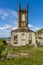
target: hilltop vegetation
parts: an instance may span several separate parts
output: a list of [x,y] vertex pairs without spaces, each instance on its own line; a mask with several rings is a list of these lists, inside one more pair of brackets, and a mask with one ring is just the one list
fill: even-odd
[[[0,41],[0,65],[43,65],[43,46],[40,46],[36,48],[32,46],[26,45],[27,46],[15,47],[7,46],[5,43],[5,39],[1,38]],[[38,33],[39,33],[39,32],[38,31]]]
[[43,28],[35,32],[37,35],[43,32]]
[[0,38],[0,59],[1,59],[3,51],[5,51],[6,46],[6,42],[4,38]]
[[[43,65],[43,47],[39,47],[35,48],[31,46],[25,45],[27,46],[16,47],[12,47],[6,46],[6,51],[5,49],[2,53],[2,57],[4,57],[4,60],[0,60],[0,65]],[[13,55],[7,58],[7,54],[8,52],[10,55]],[[9,51],[10,51],[11,52],[9,52]],[[6,52],[7,52],[7,53],[6,53]]]

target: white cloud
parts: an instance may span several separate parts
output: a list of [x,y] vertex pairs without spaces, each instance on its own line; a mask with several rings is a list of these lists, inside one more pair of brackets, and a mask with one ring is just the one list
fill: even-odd
[[2,11],[0,8],[0,13],[1,15]]
[[[8,19],[6,20],[13,19],[11,18],[15,19],[16,17],[16,22],[15,20],[11,22],[15,23],[12,25],[8,25],[9,23],[8,24],[3,26],[4,27],[0,27],[0,30],[13,30],[17,28],[18,26],[17,16],[18,18],[17,13],[15,10],[6,10],[0,9],[0,18],[3,20]],[[39,27],[36,27],[31,24],[29,24],[28,27],[33,30],[36,31],[40,29]],[[9,19],[8,18],[9,16]]]
[[2,20],[4,20],[9,17],[10,18],[17,18],[17,12],[14,10],[6,10],[0,9],[0,16]]
[[35,31],[42,29],[38,27],[37,29],[36,27],[32,29]]
[[28,25],[28,26],[31,30],[36,31],[42,29],[40,27],[36,27],[31,24]]
[[[9,30],[9,31],[17,29],[18,28],[17,24],[16,26],[9,25],[7,24],[2,27],[0,27],[0,30]],[[34,31],[36,31],[40,29],[41,29],[41,28],[33,26],[34,25],[29,24],[29,28]]]
[[13,27],[13,30],[17,29],[17,27]]
[[3,13],[2,20],[5,20],[8,15],[8,13]]
[[2,20],[5,20],[7,18],[8,14],[9,13],[3,12],[2,12],[0,16]]
[[0,30],[9,30],[9,31],[17,29],[17,26],[13,26],[7,24],[7,25],[2,26],[4,27],[0,27]]
[[[17,29],[18,27],[19,26],[14,26],[7,24],[2,27],[0,27],[0,31],[1,29],[0,33],[0,37],[9,37],[11,35],[11,31]],[[30,29],[34,31],[36,31],[40,29],[41,28],[34,27],[33,25],[29,24],[29,27],[32,27]]]
[[12,10],[11,9],[11,14],[12,14],[11,18],[16,17],[17,19],[18,15],[17,17],[17,12]]
[[[1,22],[0,22],[0,37],[9,37],[11,33],[11,31],[17,29],[18,23],[17,23],[17,12],[15,10],[3,10],[3,9],[0,9],[0,20]],[[1,24],[3,24],[1,25]],[[2,26],[2,25],[4,25]],[[7,22],[8,21],[8,22]],[[11,22],[11,23],[10,23]]]
[[5,25],[2,27],[0,27],[0,30],[5,30],[10,29],[11,25]]
[[14,22],[14,26],[17,27],[18,25],[18,21],[12,21]]
[[31,24],[28,25],[29,28],[33,28],[34,26]]

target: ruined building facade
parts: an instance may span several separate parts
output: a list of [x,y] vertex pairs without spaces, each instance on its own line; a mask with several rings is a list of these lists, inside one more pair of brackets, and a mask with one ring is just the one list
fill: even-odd
[[11,31],[11,44],[14,46],[19,46],[23,45],[21,46],[28,44],[35,44],[36,43],[35,38],[35,33],[31,30],[28,28],[28,4],[27,4],[25,9],[21,9],[20,4],[19,2],[18,9],[18,29]]

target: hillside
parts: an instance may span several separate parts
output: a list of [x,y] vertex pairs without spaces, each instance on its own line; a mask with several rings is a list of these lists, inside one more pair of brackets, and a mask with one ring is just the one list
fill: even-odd
[[[0,65],[43,65],[43,46],[40,46],[36,48],[32,46],[26,45],[27,46],[15,47],[11,47],[4,44],[2,44],[6,42],[5,41],[5,39],[0,39]],[[43,32],[43,29],[40,29],[40,30],[35,33],[38,34],[41,32]],[[9,39],[8,37],[7,39]],[[4,58],[4,59],[3,60],[3,58]],[[3,42],[3,41],[4,41],[4,42]]]
[[39,30],[34,33],[39,34],[43,32],[43,28]]
[[[3,58],[4,57],[6,58],[4,60],[0,60],[0,65],[43,65],[43,47],[39,47],[35,48],[31,46],[22,46],[24,47],[20,46],[22,47],[6,47],[6,49],[2,54]],[[6,53],[6,51],[9,52],[7,59],[5,55]]]

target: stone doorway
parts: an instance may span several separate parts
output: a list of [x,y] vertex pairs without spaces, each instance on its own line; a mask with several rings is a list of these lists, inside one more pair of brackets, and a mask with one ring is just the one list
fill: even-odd
[[26,41],[26,37],[24,33],[21,35],[21,41],[22,45],[25,45],[26,43],[25,39]]
[[18,35],[14,35],[14,44],[18,44]]

